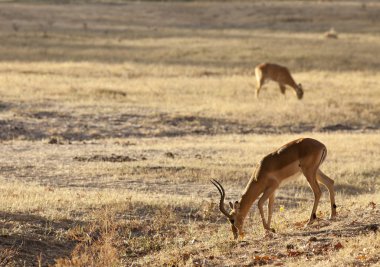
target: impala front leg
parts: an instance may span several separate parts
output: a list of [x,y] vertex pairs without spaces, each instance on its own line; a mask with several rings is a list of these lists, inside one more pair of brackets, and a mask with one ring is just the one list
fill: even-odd
[[257,86],[256,89],[255,96],[257,100],[259,98],[259,94],[260,92],[261,86]]
[[257,76],[256,75],[257,81],[256,91],[255,95],[257,100],[259,98],[259,94],[262,87],[264,83],[264,80],[261,76],[261,78]]
[[275,193],[271,193],[273,194],[269,197],[268,206],[268,220],[267,225],[268,223],[268,228],[273,232],[274,232],[276,231],[272,228],[270,228],[272,215],[273,213],[273,209],[275,197]]
[[265,219],[265,217],[263,207],[264,203],[268,200],[269,197],[273,195],[274,197],[274,194],[273,194],[277,187],[272,186],[267,189],[266,190],[263,194],[258,203],[258,206],[262,220],[263,224],[263,227],[267,230],[272,230],[270,227],[270,222],[272,210],[268,210],[268,223]]

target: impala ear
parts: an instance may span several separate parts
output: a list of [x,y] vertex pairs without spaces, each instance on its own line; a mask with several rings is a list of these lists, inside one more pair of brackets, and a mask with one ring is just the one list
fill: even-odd
[[237,200],[234,204],[234,209],[237,210],[240,208],[240,204]]
[[232,210],[234,208],[232,202],[229,202],[229,205]]

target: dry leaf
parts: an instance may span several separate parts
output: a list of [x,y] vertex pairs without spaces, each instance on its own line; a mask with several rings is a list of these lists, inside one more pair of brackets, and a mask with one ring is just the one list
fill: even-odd
[[373,209],[377,208],[376,207],[376,202],[375,204],[372,200],[371,202],[369,202],[368,206],[372,208]]
[[367,258],[366,257],[365,255],[359,255],[355,258],[362,261],[363,261]]
[[294,226],[299,227],[304,227],[307,222],[308,221],[299,221],[301,222],[296,222],[295,221]]
[[263,256],[256,255],[254,258],[254,260],[256,263],[263,264],[267,264],[273,260],[277,259],[275,258],[277,257],[265,255]]
[[297,251],[288,251],[288,257],[295,257],[299,256],[303,254],[303,252]]
[[339,242],[334,245],[334,249],[337,250],[342,249],[344,246]]

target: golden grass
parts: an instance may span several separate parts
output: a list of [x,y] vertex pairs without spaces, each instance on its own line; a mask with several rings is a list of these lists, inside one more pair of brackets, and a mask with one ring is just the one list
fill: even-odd
[[[244,264],[248,259],[229,258],[232,253],[243,254],[247,251],[232,241],[228,226],[217,210],[218,194],[209,182],[210,177],[220,179],[226,188],[228,201],[237,199],[249,178],[257,161],[278,146],[302,135],[248,135],[244,136],[232,135],[228,136],[172,138],[122,139],[98,141],[90,144],[50,145],[45,142],[9,141],[2,144],[6,156],[1,159],[3,174],[1,186],[2,211],[7,214],[4,221],[11,225],[3,229],[3,234],[10,236],[27,231],[27,227],[19,228],[17,214],[42,217],[47,223],[43,231],[52,233],[54,239],[77,243],[70,255],[57,260],[57,264],[89,265],[100,265],[106,261],[129,265],[133,262],[152,265],[184,264],[206,259],[219,265],[226,262]],[[379,184],[375,178],[379,168],[377,154],[380,145],[378,134],[337,134],[307,134],[327,144],[328,150],[327,159],[322,168],[336,183],[338,209],[340,216],[335,224],[322,222],[314,228],[308,230],[298,229],[297,223],[308,218],[312,201],[312,194],[304,179],[289,184],[280,190],[277,198],[273,224],[280,236],[273,242],[268,239],[270,250],[259,250],[261,256],[279,257],[274,254],[275,247],[282,251],[281,240],[296,231],[301,235],[326,227],[331,227],[332,231],[348,231],[351,222],[359,219],[355,214],[361,213],[360,224],[363,229],[376,221],[377,207],[372,215],[365,213],[370,202],[379,203]],[[133,157],[141,152],[147,159],[128,162],[78,162],[73,159],[77,156],[88,157],[92,155],[128,155]],[[255,206],[246,226],[248,246],[254,251],[258,249],[253,241],[264,234]],[[327,192],[325,190],[317,215],[325,219],[329,212]],[[105,219],[109,220],[106,224],[116,228],[108,233],[97,223]],[[25,175],[25,164],[29,167],[28,158],[34,162],[29,175]],[[93,256],[100,251],[115,251],[100,258]],[[371,161],[357,161],[357,155],[367,155]],[[27,182],[10,181],[11,177],[17,177]],[[42,181],[44,186],[31,181],[36,177]],[[290,263],[294,260],[303,262],[303,257],[295,259],[284,259]],[[15,150],[21,151],[13,156],[6,151]],[[69,221],[62,230],[60,222]],[[350,244],[351,237],[347,235],[344,239]],[[97,232],[95,239],[87,237]],[[361,250],[366,244],[363,236]],[[167,156],[167,152],[173,153],[174,158]],[[31,226],[38,222],[31,218]],[[374,258],[367,253],[368,260]],[[304,249],[302,255],[310,250]]]
[[[27,113],[50,112],[60,108],[60,112],[64,117],[69,110],[79,117],[87,115],[96,116],[97,112],[118,120],[123,114],[142,115],[148,119],[156,131],[144,125],[142,129],[155,134],[165,133],[160,124],[164,123],[162,116],[174,120],[183,116],[191,116],[198,125],[198,131],[213,131],[208,128],[217,127],[216,132],[252,132],[267,131],[278,132],[322,130],[341,126],[345,129],[378,129],[380,113],[379,80],[378,74],[367,72],[318,72],[294,73],[294,77],[305,85],[305,99],[299,102],[289,89],[285,98],[280,94],[276,84],[270,83],[264,89],[258,102],[254,97],[254,78],[250,75],[227,75],[207,77],[197,77],[197,69],[183,69],[190,74],[182,76],[174,70],[161,71],[159,66],[152,67],[153,71],[138,78],[129,79],[126,69],[130,68],[137,72],[141,66],[132,64],[114,65],[91,65],[87,63],[45,63],[38,64],[1,64],[0,70],[7,73],[1,77],[3,101],[41,102],[46,101],[52,102],[50,106],[30,107],[26,105],[16,105],[11,113],[5,113],[5,117],[12,117],[14,112],[24,118]],[[46,130],[58,135],[62,134],[59,128],[47,126]],[[25,68],[34,69],[32,74],[25,73]],[[137,122],[144,124],[141,118]],[[228,125],[224,128],[218,124]],[[141,135],[143,130],[137,130]],[[5,71],[12,68],[12,72]]]
[[72,253],[70,259],[65,258],[57,259],[55,266],[119,266],[121,263],[119,259],[120,257],[120,250],[118,250],[118,242],[120,239],[117,232],[119,225],[113,218],[113,213],[106,209],[100,211],[97,216],[97,220],[85,227],[79,226],[70,230],[68,233],[69,239],[78,240],[79,244],[75,248]]
[[[364,266],[379,263],[378,246],[380,143],[380,78],[378,72],[379,37],[376,33],[380,24],[378,13],[380,5],[376,3],[294,1],[256,2],[132,2],[116,4],[72,4],[66,5],[2,3],[0,15],[0,149],[0,265],[21,266],[36,264],[63,266],[150,266],[301,265]],[[273,221],[277,234],[269,235],[263,231],[255,204],[247,220],[245,241],[232,241],[228,224],[217,209],[218,193],[208,180],[213,177],[225,185],[228,201],[238,199],[256,164],[262,157],[289,141],[304,136],[315,138],[326,144],[329,153],[321,169],[335,180],[339,218],[332,222],[328,221],[329,207],[327,193],[324,189],[317,215],[320,219],[306,230],[302,227],[310,212],[313,196],[304,178],[286,185],[278,193]],[[301,102],[288,90],[285,98],[275,83],[266,84],[258,101],[254,97],[253,66],[264,61],[276,62],[289,67],[296,81],[302,83],[306,91]],[[338,40],[326,40],[322,34],[333,26],[339,34]]]

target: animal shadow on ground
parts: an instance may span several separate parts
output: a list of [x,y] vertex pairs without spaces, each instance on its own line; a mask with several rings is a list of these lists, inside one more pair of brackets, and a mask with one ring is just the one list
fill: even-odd
[[[74,225],[83,224],[79,221],[63,220],[49,220],[39,216],[20,213],[0,212],[0,219],[3,229],[0,238],[0,249],[3,253],[0,259],[0,263],[5,265],[13,263],[22,266],[38,266],[38,260],[44,266],[54,264],[54,259],[65,257],[70,255],[76,244],[76,242],[65,238],[64,233]],[[9,255],[4,255],[4,250],[8,251]]]

